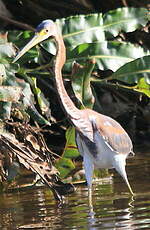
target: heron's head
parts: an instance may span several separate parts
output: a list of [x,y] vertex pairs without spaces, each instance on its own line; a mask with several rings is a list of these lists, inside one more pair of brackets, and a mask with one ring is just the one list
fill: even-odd
[[36,45],[45,40],[51,36],[56,36],[57,34],[57,28],[55,23],[51,20],[45,20],[41,22],[37,27],[35,31],[35,35],[34,36],[27,44],[17,55],[13,61],[13,63],[15,62],[29,50]]

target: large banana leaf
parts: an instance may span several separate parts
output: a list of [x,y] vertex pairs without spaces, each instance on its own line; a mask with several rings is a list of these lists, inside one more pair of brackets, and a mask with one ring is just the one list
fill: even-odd
[[[116,79],[123,83],[118,83],[122,86],[128,88],[130,88],[139,92],[143,93],[149,97],[150,97],[150,58],[150,54],[149,56],[145,56],[137,59],[124,65],[120,68],[113,74],[109,77],[108,76],[107,80],[111,80]],[[131,86],[128,86],[124,85],[124,83],[129,84],[131,84]]]
[[96,41],[103,41],[105,40],[105,36],[103,26],[103,18],[101,13],[97,14],[83,15],[72,16],[67,18],[59,19],[56,21],[60,28],[61,28],[64,39],[67,46],[71,46],[72,47],[82,43],[84,43]]
[[150,52],[149,51],[145,51],[142,47],[139,47],[129,43],[120,42],[116,41],[112,41],[108,42],[103,42],[89,43],[81,44],[71,51],[70,50],[67,54],[67,59],[66,70],[68,70],[68,68],[71,68],[71,63],[75,60],[83,65],[87,59],[91,59],[95,58],[97,67],[102,70],[109,69],[115,71],[123,65],[139,57],[141,57],[150,54]]
[[[119,8],[108,12],[104,14],[100,13],[96,13],[87,15],[80,15],[72,16],[67,18],[57,19],[56,22],[58,26],[62,32],[66,47],[70,49],[74,48],[80,44],[86,43],[101,42],[105,41],[113,37],[118,35],[122,31],[131,32],[139,28],[147,23],[147,17],[146,12],[148,11],[144,8],[133,8],[126,7],[122,8]],[[55,47],[53,43],[46,40],[43,44],[45,49],[52,54],[56,53]]]
[[[110,37],[118,35],[121,31],[130,32],[135,30],[143,25],[147,24],[147,10],[144,8],[130,8],[126,7],[124,8],[119,8],[108,12],[104,14],[98,13],[99,14],[82,15],[78,15],[66,18],[61,19],[57,19],[56,22],[62,31],[65,43],[68,53],[67,58],[68,63],[72,64],[72,61],[77,60],[77,62],[82,60],[85,61],[87,57],[92,58],[96,57],[97,59],[98,68],[103,69],[111,69],[115,72],[122,65],[137,58],[148,54],[142,52],[142,48],[136,47],[130,44],[112,43],[106,42]],[[28,60],[36,59],[35,58],[37,54],[34,48],[21,59],[20,63],[24,63]],[[43,43],[44,48],[50,53],[55,54],[55,47],[53,43],[48,40]],[[22,40],[27,40],[32,34],[27,32],[22,34],[16,35],[17,40],[17,44],[19,44],[18,36],[20,38],[22,44]],[[33,61],[37,62],[37,59]],[[73,50],[71,49],[76,48]]]
[[140,79],[144,77],[146,83],[149,84],[150,84],[150,55],[149,55],[137,59],[131,62],[126,64],[119,69],[113,74],[108,78],[109,80],[114,79],[116,79],[129,84],[136,84],[138,83]]
[[101,13],[96,14],[82,15],[78,15],[56,20],[57,23],[61,29],[63,34],[66,45],[67,46],[75,47],[76,46],[82,43],[91,43],[97,41],[106,41],[104,40],[111,36],[116,36],[118,35],[120,31],[130,32],[135,30],[143,25],[147,24],[146,9],[144,8],[130,8],[127,7],[123,8],[119,8],[108,12],[102,15]]
[[[150,60],[150,55],[146,56],[144,56],[128,63],[122,66],[115,72],[110,76],[106,78],[104,78],[104,81],[113,80],[119,80],[118,85],[119,86],[133,90],[143,93],[149,97],[150,97],[150,64],[149,66]],[[98,80],[97,78],[96,81],[103,81],[102,79]]]
[[116,36],[121,32],[119,31],[130,32],[131,32],[139,28],[147,23],[147,14],[148,10],[146,8],[142,8],[124,7],[125,8],[120,8],[108,12],[103,15],[103,21],[104,31],[108,32],[106,36],[108,40],[108,37]]

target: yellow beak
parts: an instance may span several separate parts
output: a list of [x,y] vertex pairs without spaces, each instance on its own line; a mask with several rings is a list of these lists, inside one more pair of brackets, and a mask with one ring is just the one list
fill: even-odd
[[45,40],[45,36],[43,34],[37,33],[36,33],[33,38],[29,41],[25,47],[23,48],[22,49],[17,55],[14,59],[13,62],[14,63],[15,62],[29,50],[33,47],[38,44],[44,40]]

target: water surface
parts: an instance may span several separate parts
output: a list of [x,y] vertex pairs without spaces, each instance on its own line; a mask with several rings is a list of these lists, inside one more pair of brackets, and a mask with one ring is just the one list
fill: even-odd
[[63,204],[59,205],[55,202],[47,187],[39,188],[26,189],[23,191],[19,191],[0,195],[0,229],[4,230],[23,229],[45,229],[43,230],[52,229],[64,229],[74,230],[83,229],[96,230],[100,229],[105,230],[105,229],[114,230],[146,229],[150,229],[150,153],[142,154],[138,154],[133,158],[128,160],[127,169],[129,180],[135,193],[135,198],[131,197],[128,192],[127,187],[120,176],[112,170],[113,177],[94,183],[93,190],[93,201],[94,211],[90,210],[88,203],[88,191],[86,186],[78,186],[76,192],[66,197]]

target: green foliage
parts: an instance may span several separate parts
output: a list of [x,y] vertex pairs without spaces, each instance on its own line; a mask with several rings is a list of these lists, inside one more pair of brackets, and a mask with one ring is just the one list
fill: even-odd
[[75,141],[75,128],[73,127],[69,127],[66,132],[66,143],[63,154],[62,153],[62,158],[60,158],[57,162],[56,160],[56,165],[55,165],[59,171],[62,178],[65,178],[75,167],[74,163],[73,163],[72,159],[74,159],[79,156],[79,154]]
[[75,141],[75,128],[73,127],[69,127],[66,132],[66,143],[63,154],[63,157],[72,159],[78,157],[79,155],[78,149],[77,149]]
[[141,80],[139,79],[144,78],[146,83],[149,84],[150,84],[150,54],[149,56],[145,56],[137,59],[124,65],[115,72],[109,79],[117,79],[121,81],[133,85],[131,84],[136,84]]
[[138,82],[137,86],[133,89],[139,92],[142,92],[143,93],[149,97],[150,97],[150,84],[147,83],[145,79],[146,78],[141,78]]
[[90,60],[85,64],[87,65],[82,66],[76,63],[75,62],[73,67],[72,74],[72,79],[71,77],[72,83],[72,87],[76,96],[80,102],[81,104],[81,108],[93,108],[94,102],[95,100],[93,95],[92,92],[90,83],[91,79],[91,75],[95,65],[95,61],[94,60]]
[[146,9],[144,8],[118,8],[118,9],[110,11],[104,14],[98,13],[100,14],[79,15],[61,19],[56,20],[57,23],[61,29],[64,36],[64,39],[67,47],[75,47],[80,44],[87,43],[92,43],[96,41],[102,42],[103,41],[110,39],[110,37],[114,37],[118,35],[120,31],[130,32],[135,30],[143,25],[145,25],[147,21],[146,14]]
[[[17,108],[19,112],[21,112],[26,111],[32,118],[34,120],[41,124],[46,125],[50,125],[49,121],[46,120],[38,111],[35,107],[34,104],[34,96],[32,91],[31,90],[31,81],[29,85],[29,83],[23,80],[20,81],[16,76],[16,75],[20,70],[18,64],[13,64],[9,63],[9,58],[14,56],[15,54],[15,50],[11,43],[7,43],[4,39],[2,44],[2,39],[1,38],[0,51],[0,58],[2,59],[2,63],[4,63],[5,64],[0,64],[0,118],[3,119],[10,119],[11,115],[11,111],[13,107]],[[22,77],[26,80],[24,72],[22,70]],[[38,97],[39,99],[39,95],[38,93]]]
[[138,47],[129,43],[114,41],[104,41],[106,42],[89,43],[85,43],[78,46],[74,49],[70,51],[67,57],[67,63],[72,63],[73,59],[82,64],[83,64],[87,58],[90,59],[95,58],[96,60],[96,66],[97,68],[102,70],[111,69],[112,71],[116,71],[119,68],[126,63],[130,62],[139,57],[142,57],[146,55],[149,55],[150,53],[149,51],[145,51],[142,47]]
[[[106,80],[118,80],[123,82],[119,85],[124,87],[124,83],[131,84],[137,84],[142,76],[146,74],[145,72],[142,72],[141,75],[137,74],[133,77],[135,74],[135,68],[140,68],[143,62],[144,56],[148,56],[146,59],[148,64],[149,56],[150,52],[142,47],[132,44],[128,42],[110,41],[110,39],[114,40],[116,36],[118,36],[120,32],[131,32],[135,30],[140,28],[147,23],[147,10],[144,8],[120,8],[108,12],[103,15],[99,14],[81,15],[60,19],[56,21],[62,31],[64,39],[67,49],[67,58],[66,63],[64,68],[64,72],[69,72],[72,67],[72,63],[75,61],[80,64],[84,66],[86,61],[94,58],[96,61],[95,69],[99,69],[104,70],[111,69],[115,73],[107,79],[102,79],[99,81],[103,81],[107,84]],[[75,77],[72,84],[75,94],[79,101],[83,103],[83,97],[81,101],[81,90],[78,86],[82,78],[82,70],[80,70],[81,79]],[[49,53],[54,53],[54,46],[50,45],[45,45],[49,42],[44,42],[44,46]],[[138,58],[137,64],[138,65],[132,68],[131,66],[135,65],[133,61]],[[149,73],[147,73],[146,79],[150,78],[149,77]],[[130,67],[130,75],[127,74]],[[127,88],[133,89],[132,85]],[[95,81],[96,79],[92,78],[91,80]],[[117,75],[121,72],[121,76]],[[145,93],[145,91],[141,91],[139,92]],[[129,66],[124,64],[129,63]],[[150,95],[147,92],[146,95]],[[149,84],[147,80],[145,81]],[[84,106],[88,107],[87,105]]]
[[55,162],[57,163],[55,165],[60,173],[61,178],[63,178],[67,177],[70,172],[75,168],[75,166],[71,159],[69,159],[64,157],[62,158]]

